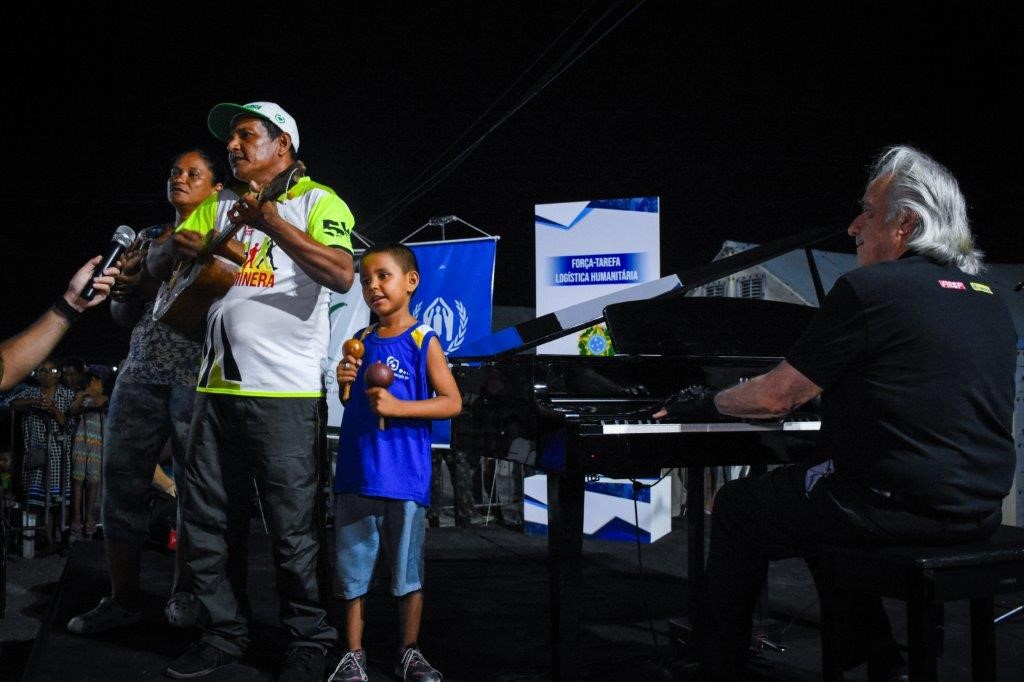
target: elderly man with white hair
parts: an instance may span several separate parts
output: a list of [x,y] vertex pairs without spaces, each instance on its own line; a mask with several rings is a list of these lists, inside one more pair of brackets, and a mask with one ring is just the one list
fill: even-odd
[[[965,201],[951,172],[925,154],[906,145],[887,149],[876,161],[861,202],[862,210],[847,230],[855,240],[859,267],[838,280],[802,338],[779,365],[766,374],[718,393],[669,404],[655,416],[692,414],[700,410],[753,419],[779,417],[820,395],[822,424],[814,463],[781,467],[763,475],[726,484],[715,497],[706,587],[696,625],[702,679],[742,679],[751,633],[751,614],[771,560],[797,556],[812,557],[818,545],[951,544],[989,536],[1001,522],[1001,500],[1010,490],[1014,461],[1012,422],[1016,336],[1007,307],[980,272],[982,263],[967,222]],[[846,614],[847,668],[868,661],[868,680],[905,679],[905,668],[880,599],[845,594],[837,608]]]

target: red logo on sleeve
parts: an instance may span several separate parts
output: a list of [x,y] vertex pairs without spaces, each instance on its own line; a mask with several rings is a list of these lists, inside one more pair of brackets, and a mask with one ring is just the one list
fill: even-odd
[[939,285],[944,288],[948,289],[961,290],[966,290],[966,287],[964,283],[959,281],[938,280]]

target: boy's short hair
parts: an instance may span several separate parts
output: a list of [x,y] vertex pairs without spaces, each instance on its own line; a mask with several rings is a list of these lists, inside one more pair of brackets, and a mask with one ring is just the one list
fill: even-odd
[[419,272],[419,268],[417,259],[413,251],[403,244],[397,243],[387,243],[369,247],[362,254],[360,258],[360,264],[362,264],[363,260],[370,255],[378,253],[382,253],[391,256],[402,269],[403,273],[413,272],[411,271]]

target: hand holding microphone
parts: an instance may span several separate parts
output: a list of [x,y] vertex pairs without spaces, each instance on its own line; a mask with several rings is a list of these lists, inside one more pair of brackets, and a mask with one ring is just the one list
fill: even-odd
[[[100,290],[96,288],[93,280],[104,277],[107,270],[114,266],[119,256],[134,243],[136,236],[134,229],[121,224],[117,229],[114,234],[106,255],[97,262],[90,279],[81,290],[81,298],[87,301],[92,301]],[[105,293],[109,290],[109,283],[101,292]],[[97,260],[93,259],[90,263]]]

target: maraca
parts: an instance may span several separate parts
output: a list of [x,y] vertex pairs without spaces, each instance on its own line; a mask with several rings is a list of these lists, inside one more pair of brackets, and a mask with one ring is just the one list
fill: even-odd
[[[353,338],[344,342],[342,349],[343,355],[350,355],[359,360],[363,357],[365,350],[363,343],[359,339]],[[348,402],[350,395],[351,383],[346,383],[343,389],[343,402]]]
[[[387,389],[392,384],[394,377],[393,372],[389,366],[382,362],[378,361],[371,364],[365,371],[365,382],[368,387],[377,387]],[[380,430],[385,430],[385,421],[384,417],[380,417],[378,426]]]

